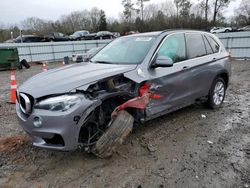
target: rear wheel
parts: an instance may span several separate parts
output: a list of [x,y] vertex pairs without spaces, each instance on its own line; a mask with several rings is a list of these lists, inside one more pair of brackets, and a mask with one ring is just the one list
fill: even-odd
[[225,96],[226,90],[226,85],[224,79],[220,77],[219,77],[215,79],[210,89],[208,97],[208,106],[213,109],[218,108],[221,106],[222,106]]
[[134,119],[132,115],[130,115],[127,111],[123,110],[117,113],[117,115],[109,127],[103,134],[96,143],[93,147],[91,151],[93,154],[101,158],[106,158],[112,156],[112,155],[116,148],[119,144],[122,144],[123,140],[127,137],[132,130],[133,126]]

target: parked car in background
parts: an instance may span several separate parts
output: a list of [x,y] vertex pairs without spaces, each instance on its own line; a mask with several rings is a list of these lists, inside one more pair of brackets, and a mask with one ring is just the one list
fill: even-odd
[[232,28],[230,27],[213,27],[210,31],[210,33],[218,33],[231,32],[232,30]]
[[15,39],[9,39],[5,41],[3,42],[5,43],[15,43]]
[[83,54],[72,54],[72,59],[73,61],[78,63],[81,62],[86,62],[88,61],[104,47],[96,47],[91,49],[90,50]]
[[71,35],[70,36],[71,40],[83,40],[86,38],[84,37],[90,34],[89,31],[85,30],[81,30],[83,31],[77,31],[75,32]]
[[125,35],[129,35],[138,34],[140,32],[138,31],[129,31],[125,33]]
[[70,37],[62,33],[58,32],[50,32],[52,33],[48,33],[48,35],[45,35],[45,38],[47,38],[47,40],[52,41],[56,41],[54,42],[61,41],[69,41],[70,39]]
[[23,35],[21,36],[23,37],[19,36],[15,39],[12,40],[12,39],[7,40],[6,42],[15,43],[23,43],[21,42],[25,43],[40,42],[46,42],[48,41],[46,37],[37,35]]
[[95,39],[111,39],[116,38],[114,34],[108,31],[100,31],[96,33]]
[[97,33],[91,33],[87,35],[84,37],[84,40],[95,40],[96,34]]
[[250,25],[248,25],[242,28],[239,28],[238,31],[250,31]]
[[113,32],[113,35],[116,37],[120,37],[122,35],[118,32]]
[[63,68],[53,69],[39,74],[25,82],[17,88],[17,95],[16,110],[19,122],[23,128],[32,138],[33,146],[64,151],[75,150],[80,147],[102,158],[110,157],[132,130],[134,122],[140,124],[192,104],[199,100],[205,102],[208,107],[215,109],[222,107],[231,73],[230,57],[224,46],[216,36],[206,32],[186,30],[172,30],[168,31],[137,34],[117,38],[100,50],[89,62],[71,65]]

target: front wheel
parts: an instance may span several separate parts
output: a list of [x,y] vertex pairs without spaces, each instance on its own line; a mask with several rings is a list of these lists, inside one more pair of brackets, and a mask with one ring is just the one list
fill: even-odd
[[223,79],[220,77],[219,77],[215,79],[210,89],[208,97],[208,106],[213,109],[221,107],[223,103],[225,97],[226,89],[226,85],[224,79]]
[[129,134],[132,131],[134,119],[132,115],[130,115],[127,111],[123,110],[121,111],[120,111],[112,122],[110,126],[103,134],[96,143],[94,147],[92,148],[91,152],[95,155],[101,158],[106,158],[112,156],[113,153],[118,145],[122,143],[123,141]]

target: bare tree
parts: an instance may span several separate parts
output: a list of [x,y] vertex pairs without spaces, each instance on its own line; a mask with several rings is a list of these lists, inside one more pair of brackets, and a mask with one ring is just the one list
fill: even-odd
[[28,18],[24,20],[21,22],[22,28],[26,30],[30,30],[34,32],[40,31],[42,30],[45,23],[42,19],[34,17],[29,17],[31,18]]
[[207,22],[208,8],[209,8],[208,5],[208,0],[206,0],[205,9],[205,21]]
[[143,23],[144,17],[144,3],[149,1],[151,0],[137,0],[137,4],[140,8],[141,16],[142,23]]
[[228,6],[231,1],[232,0],[214,0],[214,4],[213,2],[214,6],[213,18],[213,22],[215,25],[217,16],[219,14],[221,10],[222,10],[226,7],[228,7]]
[[177,20],[179,17],[179,9],[181,1],[182,0],[174,0],[175,5],[177,10]]
[[191,0],[181,0],[180,4],[180,8],[179,13],[182,17],[186,17],[187,18],[190,14],[190,9],[192,5],[190,1]]
[[96,32],[98,31],[99,27],[99,22],[101,14],[100,15],[101,11],[101,9],[100,11],[97,7],[93,7],[95,8],[92,8],[89,14],[89,16],[91,27],[91,31]]
[[160,7],[156,4],[152,4],[145,6],[144,11],[144,20],[150,20],[148,19],[153,18],[157,16],[158,12],[160,9]]
[[176,10],[172,8],[175,6],[173,1],[171,0],[167,0],[163,2],[158,5],[160,10],[164,13],[165,16],[170,16],[168,17],[173,16],[176,14]]
[[131,0],[122,0],[122,5],[124,6],[124,10],[123,13],[127,22],[132,23],[132,16],[134,9],[135,11],[134,5]]
[[89,30],[93,32],[97,32],[99,29],[99,25],[100,19],[103,14],[100,9],[99,9],[95,7],[88,11],[89,10],[77,11],[70,13],[72,14],[62,16],[54,25],[55,25],[55,28],[59,28],[68,34],[72,34],[74,32],[78,30]]
[[199,5],[199,7],[203,10],[206,23],[208,20],[208,16],[210,8],[209,0],[201,0],[198,5]]
[[242,0],[240,5],[238,9],[236,9],[234,14],[236,15],[232,18],[234,19],[236,24],[241,26],[248,25],[250,24],[250,4],[249,0]]

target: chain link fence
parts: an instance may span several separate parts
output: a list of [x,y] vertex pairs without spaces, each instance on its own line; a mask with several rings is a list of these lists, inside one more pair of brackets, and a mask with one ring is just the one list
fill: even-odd
[[230,32],[228,33],[224,33],[216,34],[224,45],[227,50],[230,50],[234,59],[243,59],[245,60],[250,59],[250,32]]
[[[88,41],[78,41],[58,42],[54,42],[32,43],[0,43],[0,48],[17,48],[19,55],[19,59],[25,59],[29,62],[40,61],[53,61],[62,60],[66,56],[71,57],[73,53],[84,53],[90,49],[96,47],[100,47],[107,44],[112,40],[92,40]],[[250,32],[231,32],[225,33],[216,34],[220,39],[228,51],[230,49],[232,53],[232,57],[235,59],[250,59]]]
[[54,61],[61,60],[66,56],[67,56],[71,57],[73,53],[84,53],[90,49],[96,47],[100,47],[105,45],[109,43],[111,40],[91,40],[89,41],[78,41],[58,42],[54,42],[32,43],[0,43],[0,48],[17,48],[18,50],[19,55],[19,59],[25,59],[29,62],[44,61]]

